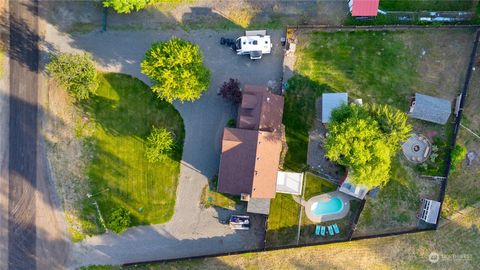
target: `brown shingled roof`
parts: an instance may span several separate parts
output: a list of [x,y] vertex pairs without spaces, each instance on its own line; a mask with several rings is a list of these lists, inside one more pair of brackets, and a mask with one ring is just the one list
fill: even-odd
[[279,161],[282,144],[274,134],[270,132],[231,128],[225,128],[222,143],[222,154],[220,164],[218,191],[235,195],[240,195],[241,193],[250,194],[252,198],[274,198],[276,190],[276,180]]
[[250,194],[252,189],[253,176],[255,164],[255,160],[256,144],[258,135],[258,131],[232,128],[225,128],[224,131],[222,143],[222,151],[220,165],[218,187],[218,191],[231,194],[238,195],[242,193]]
[[266,87],[246,85],[242,93],[242,102],[239,107],[237,123],[238,123],[238,128],[258,130],[274,132],[280,130],[283,113],[284,99],[282,96],[276,95],[268,91]]
[[283,97],[268,92],[266,87],[250,86],[245,86],[241,105],[239,107],[237,128],[225,128],[222,143],[222,151],[219,174],[218,191],[236,195],[243,193],[248,194],[253,198],[274,198],[276,191],[276,180],[282,144],[280,135],[284,101]]

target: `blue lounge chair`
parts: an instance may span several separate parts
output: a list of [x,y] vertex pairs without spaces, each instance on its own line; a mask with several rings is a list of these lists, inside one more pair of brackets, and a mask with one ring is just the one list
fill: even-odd
[[316,225],[315,231],[315,235],[320,235],[320,228],[321,226],[320,225]]
[[339,234],[340,232],[337,224],[333,224],[333,228],[335,232],[335,234]]
[[335,235],[334,234],[333,229],[331,225],[328,226],[328,231],[331,236]]
[[324,236],[325,236],[325,226],[321,226],[321,235]]

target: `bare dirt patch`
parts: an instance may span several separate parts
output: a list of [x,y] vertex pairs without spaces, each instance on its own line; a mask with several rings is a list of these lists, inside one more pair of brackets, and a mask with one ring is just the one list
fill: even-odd
[[68,225],[68,229],[74,240],[78,240],[82,239],[82,231],[80,222],[78,218],[81,210],[81,201],[86,198],[88,190],[88,180],[85,176],[85,169],[88,156],[83,146],[83,142],[76,132],[80,132],[77,127],[82,121],[81,114],[71,105],[72,100],[64,90],[56,85],[52,80],[47,83],[48,91],[48,113],[45,117],[44,133],[47,144],[47,155],[52,168],[56,189],[63,205]]
[[409,31],[400,35],[405,44],[418,59],[418,64],[417,71],[420,78],[415,86],[412,90],[426,94],[452,100],[460,93],[462,88],[469,61],[469,56],[473,47],[474,31],[470,29],[452,30],[427,30]]
[[[348,5],[342,1],[305,1],[271,0],[260,1],[242,0],[233,1],[229,0],[199,0],[191,1],[187,0],[179,3],[159,3],[140,11],[127,14],[117,14],[111,10],[108,11],[107,26],[109,30],[127,30],[168,29],[180,26],[187,28],[208,28],[221,29],[254,27],[277,28],[284,27],[288,24],[324,24],[337,25],[342,23],[348,15]],[[103,9],[101,3],[97,1],[41,1],[40,7],[45,15],[44,19],[61,30],[70,33],[83,33],[102,30],[102,23]]]

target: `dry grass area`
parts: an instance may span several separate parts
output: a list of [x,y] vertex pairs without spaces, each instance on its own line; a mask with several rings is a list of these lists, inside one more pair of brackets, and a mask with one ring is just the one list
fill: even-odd
[[476,137],[464,129],[461,129],[457,138],[457,143],[465,146],[468,150],[475,153],[476,158],[470,165],[465,159],[458,167],[455,172],[451,173],[447,187],[445,201],[444,200],[443,216],[448,216],[456,211],[480,201],[480,178],[479,180],[480,172],[480,139]]
[[438,199],[441,185],[437,182],[419,177],[419,175],[404,158],[402,152],[395,159],[393,163],[390,182],[380,191],[377,198],[373,198],[367,197],[367,201],[365,207],[362,212],[353,237],[358,237],[379,234],[405,231],[415,229],[422,225],[416,217],[420,204],[421,198]]
[[[480,62],[479,58],[480,48],[477,51],[477,61],[473,72],[463,113],[461,122],[464,127],[460,127],[460,131],[457,139],[457,143],[466,147],[468,151],[473,153],[476,157],[470,165],[465,159],[460,166],[450,175],[445,198],[443,215],[448,216],[458,210],[480,201],[480,181],[479,177],[480,173],[480,138],[476,137],[480,135],[480,116],[479,112],[480,104]],[[465,128],[471,129],[471,132]],[[472,134],[473,131],[477,136]]]
[[479,112],[480,104],[480,48],[478,48],[477,53],[477,58],[475,66],[475,70],[473,72],[468,91],[468,97],[466,101],[463,113],[462,124],[466,126],[478,134],[480,133],[480,116]]
[[474,31],[470,29],[446,30],[428,30],[412,31],[404,32],[400,36],[404,43],[413,55],[418,59],[417,66],[417,72],[420,79],[412,87],[412,92],[416,91],[452,100],[461,92],[469,61],[469,57],[473,46],[474,36]]
[[55,182],[56,188],[64,208],[69,231],[74,241],[83,239],[82,226],[81,222],[78,218],[82,209],[82,205],[81,201],[85,199],[88,191],[88,180],[85,176],[85,170],[88,160],[88,156],[83,146],[83,142],[77,134],[78,131],[77,126],[82,123],[81,113],[75,109],[77,107],[71,105],[72,100],[65,91],[50,80],[47,85],[48,89],[48,113],[46,116],[43,132],[47,143],[47,153]]
[[[303,248],[281,250],[261,253],[250,253],[239,255],[185,261],[131,268],[132,269],[370,269],[477,269],[480,262],[480,209],[475,208],[453,218],[453,220],[441,226],[438,231],[413,234],[392,237],[373,239]],[[429,258],[433,252],[439,255],[439,261],[435,263],[430,262]],[[113,267],[104,269],[118,269]]]

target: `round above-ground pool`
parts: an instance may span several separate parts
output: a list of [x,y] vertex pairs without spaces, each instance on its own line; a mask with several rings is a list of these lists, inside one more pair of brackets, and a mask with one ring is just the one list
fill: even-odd
[[322,222],[340,219],[344,217],[348,214],[349,210],[349,198],[342,193],[337,191],[323,194],[310,198],[306,203],[305,208],[305,212],[307,216],[311,221],[316,222]]

